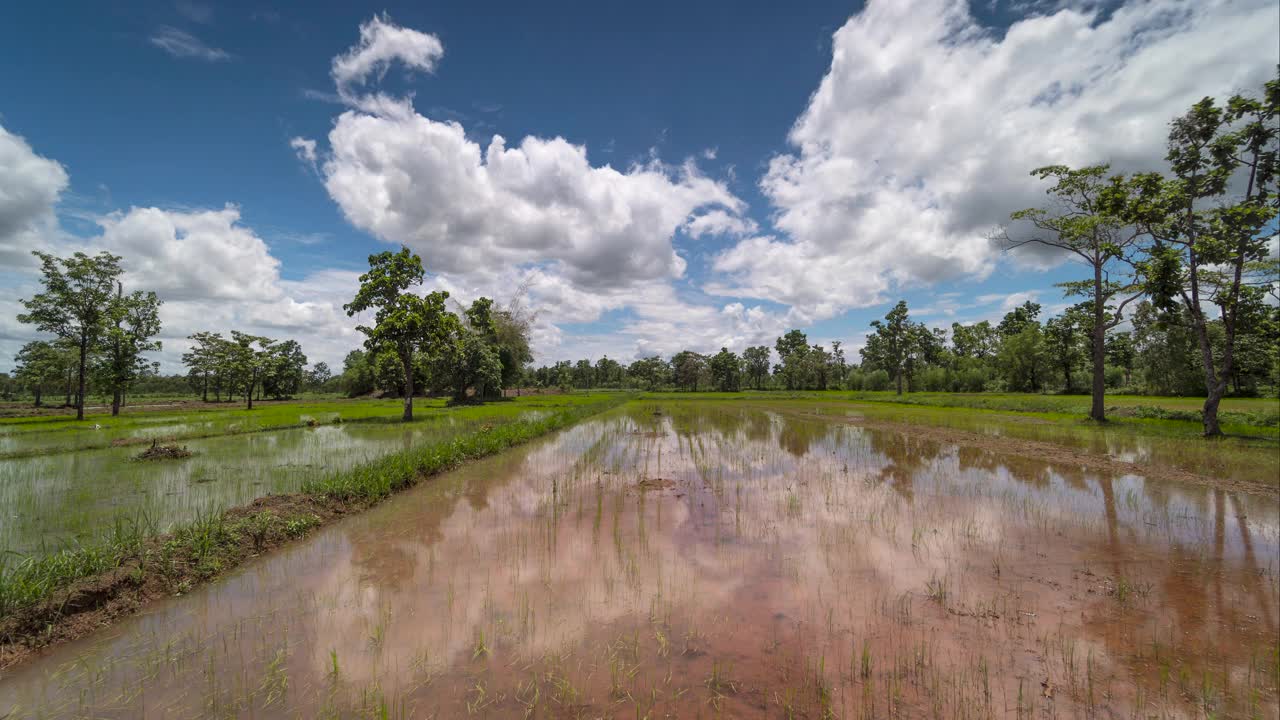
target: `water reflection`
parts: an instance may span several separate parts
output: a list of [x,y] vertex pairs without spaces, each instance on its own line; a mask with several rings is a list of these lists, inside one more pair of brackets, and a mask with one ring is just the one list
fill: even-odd
[[1277,689],[1256,658],[1274,652],[1280,524],[1272,499],[1121,477],[888,431],[744,408],[636,404],[531,446],[450,473],[207,587],[122,623],[108,636],[66,646],[0,680],[0,708],[65,716],[327,715],[442,716],[786,716],[1131,715],[1135,708],[1153,714],[1275,714]]
[[139,446],[0,460],[0,551],[31,553],[54,549],[73,541],[86,541],[110,531],[117,519],[153,524],[184,523],[201,514],[243,504],[268,493],[296,492],[304,481],[319,474],[343,470],[420,443],[445,441],[475,429],[478,424],[446,417],[409,425],[359,424],[333,425],[193,440],[182,443],[194,453],[190,459],[142,463],[133,459],[140,450]]

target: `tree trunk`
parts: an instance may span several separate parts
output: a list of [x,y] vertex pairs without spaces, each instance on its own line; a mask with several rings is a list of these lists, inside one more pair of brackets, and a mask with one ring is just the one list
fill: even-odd
[[[412,352],[406,353],[402,352],[400,356],[405,378],[405,384],[404,403],[402,420],[406,422],[413,420],[413,405],[414,383],[412,361]],[[463,392],[465,395],[465,388]]]
[[40,385],[37,385],[34,390],[34,407],[38,408],[41,407],[42,401],[42,389]]
[[896,394],[900,396],[903,394],[903,383],[902,372],[898,371],[896,374]]
[[202,402],[208,403],[207,397],[208,391],[208,376],[206,372],[203,376],[202,391]]
[[119,415],[122,399],[120,389],[113,390],[113,394],[111,413],[113,417]]
[[1225,384],[1214,383],[1209,389],[1203,408],[1203,423],[1205,437],[1216,437],[1222,435],[1218,417],[1218,407],[1221,401]]
[[1102,267],[1099,261],[1094,263],[1094,321],[1092,345],[1092,399],[1090,417],[1097,422],[1105,422],[1105,344],[1106,328],[1104,322],[1104,305],[1102,281]]
[[257,373],[256,368],[251,374],[251,378],[245,396],[247,400],[247,410],[253,410],[253,400],[254,388],[257,383],[256,377]]
[[76,408],[77,408],[77,420],[84,420],[84,401],[86,385],[86,369],[88,338],[87,335],[82,335],[79,350],[78,389]]

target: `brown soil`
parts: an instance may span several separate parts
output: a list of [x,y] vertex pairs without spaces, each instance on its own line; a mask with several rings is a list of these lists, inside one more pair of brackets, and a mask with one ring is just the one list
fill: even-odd
[[635,483],[635,488],[641,491],[659,491],[675,487],[676,483],[674,480],[665,478],[644,478]]

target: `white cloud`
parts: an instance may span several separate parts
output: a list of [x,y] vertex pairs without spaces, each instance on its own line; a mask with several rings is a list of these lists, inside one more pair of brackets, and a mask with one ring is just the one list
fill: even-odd
[[187,347],[186,335],[202,330],[227,331],[237,329],[272,337],[297,339],[313,363],[321,359],[337,367],[347,352],[360,346],[362,339],[342,308],[358,287],[358,272],[321,270],[297,280],[283,280],[280,275],[280,263],[262,238],[241,223],[239,209],[230,205],[218,210],[173,210],[137,207],[95,218],[102,233],[79,239],[60,230],[54,206],[68,184],[68,175],[58,162],[40,156],[21,138],[0,128],[0,311],[0,371],[12,366],[13,356],[24,343],[39,336],[32,326],[17,323],[20,300],[40,291],[36,269],[28,256],[31,249],[41,248],[57,254],[110,252],[123,257],[125,289],[155,290],[164,303],[161,309],[163,351],[157,355],[165,372],[180,372],[180,355]]
[[360,41],[345,53],[332,58],[331,75],[339,97],[349,104],[377,112],[403,117],[412,112],[408,99],[393,98],[382,94],[363,95],[359,92],[371,79],[381,80],[394,61],[400,62],[406,69],[432,73],[444,52],[443,45],[435,35],[397,26],[384,14],[373,18],[360,26]]
[[693,218],[686,224],[685,228],[690,237],[697,239],[706,236],[716,236],[725,235],[739,237],[755,233],[758,229],[757,224],[751,219],[717,209],[705,213]]
[[[526,137],[515,144],[496,134],[484,145],[469,138],[461,123],[431,119],[415,110],[409,97],[392,97],[370,87],[396,62],[417,70],[432,72],[444,52],[437,38],[376,18],[361,26],[361,42],[333,60],[332,75],[339,95],[350,108],[335,120],[322,168],[326,189],[350,223],[389,243],[404,244],[420,254],[435,277],[432,283],[466,300],[483,293],[501,300],[528,278],[531,302],[543,312],[534,340],[546,359],[565,338],[558,324],[593,322],[605,312],[627,308],[639,319],[619,333],[614,356],[626,356],[665,332],[655,318],[715,314],[715,308],[678,302],[672,282],[683,276],[687,265],[672,243],[681,227],[696,235],[753,232],[756,226],[741,215],[746,206],[721,183],[704,175],[692,160],[673,167],[654,158],[623,170],[591,164],[586,147],[561,138]],[[698,342],[711,335],[685,335],[674,342]]]
[[845,309],[883,302],[889,289],[966,276],[984,278],[997,262],[985,234],[1013,210],[1043,202],[1041,190],[1026,173],[1046,163],[1082,164],[1109,160],[1117,170],[1160,167],[1168,121],[1204,95],[1256,89],[1273,74],[1278,58],[1275,30],[1280,23],[1280,11],[1272,0],[1161,0],[1132,2],[1102,21],[1092,13],[1069,9],[1017,21],[1003,36],[975,24],[963,0],[873,0],[834,34],[832,65],[788,136],[795,152],[773,158],[760,187],[777,208],[774,224],[782,236],[746,238],[717,257],[712,267],[728,277],[708,283],[707,291],[790,303],[808,318],[828,317]]
[[180,58],[189,58],[212,62],[229,60],[232,56],[224,50],[207,45],[203,41],[191,34],[170,26],[162,26],[148,39],[151,43],[173,56]]
[[317,144],[315,140],[304,138],[299,136],[291,138],[289,145],[295,152],[299,160],[303,162],[314,172],[318,173],[317,156],[316,148]]
[[36,154],[26,140],[0,126],[0,263],[8,267],[31,264],[30,251],[41,247],[58,226],[53,208],[68,184],[67,172],[60,163]]

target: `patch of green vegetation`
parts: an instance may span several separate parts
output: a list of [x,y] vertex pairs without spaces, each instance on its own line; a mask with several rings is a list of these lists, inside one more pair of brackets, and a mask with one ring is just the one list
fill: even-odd
[[[49,416],[0,418],[0,459],[101,448],[125,444],[142,443],[159,438],[166,442],[339,423],[399,423],[403,405],[399,399],[382,400],[362,399],[269,403],[259,403],[251,411],[237,405],[180,412],[135,412],[113,417],[108,414],[87,416],[85,421],[75,421],[72,416]],[[590,403],[602,396],[598,393],[528,396],[475,405],[450,406],[444,398],[417,399],[415,422],[428,421],[445,415],[462,420],[478,417],[510,417],[532,409],[567,407]]]
[[[99,541],[67,547],[51,553],[23,556],[14,553],[0,554],[0,619],[39,603],[80,580],[131,565],[135,584],[142,584],[147,573],[160,572],[175,578],[187,578],[186,569],[198,579],[212,577],[236,561],[235,547],[261,549],[280,537],[299,538],[321,522],[312,514],[280,515],[265,511],[234,520],[234,511],[209,511],[161,536],[152,522],[116,522],[113,532]],[[301,497],[322,501],[373,504],[427,476],[574,424],[583,418],[623,404],[630,396],[620,394],[529,397],[527,402],[458,407],[449,412],[498,419],[542,406],[547,413],[525,420],[510,419],[504,424],[484,423],[464,435],[439,443],[426,443],[373,460],[367,464],[306,482]]]

